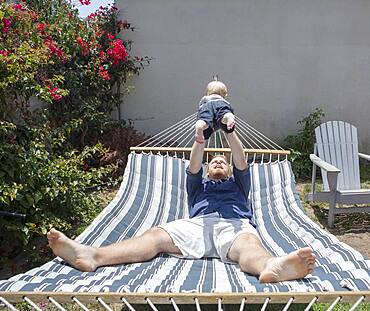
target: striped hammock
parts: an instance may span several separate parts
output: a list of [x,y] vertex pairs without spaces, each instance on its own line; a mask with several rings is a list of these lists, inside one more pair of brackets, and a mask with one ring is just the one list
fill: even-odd
[[[161,255],[149,262],[103,267],[98,268],[96,272],[81,272],[65,264],[61,259],[57,258],[39,267],[0,282],[0,291],[75,292],[187,293],[249,293],[262,292],[363,291],[370,290],[370,262],[357,251],[343,243],[310,220],[303,210],[294,185],[294,179],[288,160],[251,165],[251,176],[252,180],[251,199],[255,221],[264,246],[273,254],[279,256],[307,245],[312,247],[317,257],[317,265],[314,273],[302,280],[283,282],[272,284],[260,284],[256,277],[242,272],[237,265],[225,264],[218,259],[184,260],[165,255]],[[131,153],[120,189],[115,198],[77,240],[84,244],[96,246],[106,245],[136,236],[153,226],[188,216],[187,197],[185,189],[185,170],[188,160],[166,156]]]
[[[42,301],[51,303],[59,310],[65,310],[59,302],[74,303],[84,310],[90,310],[82,303],[97,303],[106,310],[112,310],[107,303],[121,303],[130,310],[134,310],[131,304],[148,304],[152,310],[157,310],[154,303],[172,304],[175,310],[179,310],[176,303],[195,304],[197,311],[201,310],[200,304],[218,304],[218,310],[222,310],[222,304],[240,304],[241,311],[247,303],[263,305],[261,310],[266,310],[268,303],[284,303],[286,311],[292,303],[308,303],[305,310],[309,310],[315,302],[331,302],[330,311],[339,302],[354,302],[351,311],[364,301],[370,300],[370,261],[355,250],[321,228],[305,214],[296,191],[294,178],[287,157],[289,151],[285,150],[241,119],[236,118],[236,131],[241,140],[246,158],[250,162],[252,183],[250,198],[254,214],[254,219],[263,244],[273,255],[280,256],[307,245],[313,249],[317,259],[315,271],[304,279],[270,284],[260,284],[256,277],[242,272],[237,265],[222,263],[219,259],[211,258],[196,260],[179,259],[163,254],[148,262],[101,267],[94,272],[80,272],[57,258],[39,267],[5,280],[0,280],[0,306],[5,305],[11,310],[16,310],[11,303],[24,301],[36,310],[42,310],[35,302]],[[197,117],[193,114],[131,150],[121,186],[115,198],[77,239],[81,243],[94,246],[103,246],[139,235],[151,227],[188,216],[187,195],[185,189],[185,172],[194,136],[193,125]],[[218,153],[230,154],[226,137],[223,132],[217,130],[206,143],[204,162],[208,162],[209,156]]]

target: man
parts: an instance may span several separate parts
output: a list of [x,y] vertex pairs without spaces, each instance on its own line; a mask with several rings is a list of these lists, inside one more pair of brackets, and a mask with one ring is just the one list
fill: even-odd
[[315,262],[315,256],[309,247],[302,248],[282,257],[273,257],[265,250],[260,241],[256,230],[250,222],[252,214],[248,201],[248,196],[250,184],[249,169],[245,159],[241,143],[236,133],[226,133],[233,157],[234,165],[234,177],[229,177],[230,167],[223,156],[215,156],[208,165],[208,180],[202,180],[202,162],[204,151],[204,143],[195,141],[193,145],[188,170],[187,187],[190,210],[190,218],[174,221],[148,230],[140,236],[107,246],[97,248],[80,244],[54,229],[47,233],[49,244],[55,255],[59,256],[74,267],[83,271],[93,271],[100,266],[148,261],[160,253],[165,253],[175,256],[186,258],[219,257],[222,261],[235,263],[239,264],[241,270],[259,277],[260,282],[275,282],[302,278],[313,271]]

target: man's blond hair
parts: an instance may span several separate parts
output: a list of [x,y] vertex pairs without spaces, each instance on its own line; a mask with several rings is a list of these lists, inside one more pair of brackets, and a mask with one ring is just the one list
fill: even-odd
[[215,94],[219,95],[225,98],[227,95],[227,88],[225,84],[223,82],[219,81],[212,81],[207,85],[205,93],[206,96],[210,95]]

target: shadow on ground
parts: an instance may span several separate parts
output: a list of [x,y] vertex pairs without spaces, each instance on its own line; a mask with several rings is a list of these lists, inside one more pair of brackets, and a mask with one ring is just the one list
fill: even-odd
[[335,220],[333,229],[328,227],[328,209],[316,204],[310,204],[314,214],[320,225],[331,233],[335,235],[341,235],[349,233],[365,233],[370,231],[370,214],[368,213],[339,214],[335,215]]

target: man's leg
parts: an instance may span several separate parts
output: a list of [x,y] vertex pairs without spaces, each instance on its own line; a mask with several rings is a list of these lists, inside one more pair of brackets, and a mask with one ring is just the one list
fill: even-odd
[[67,237],[62,233],[54,229],[50,230],[47,235],[49,244],[55,255],[60,257],[77,269],[84,271],[93,271],[100,266],[129,263],[141,262],[146,261],[151,259],[160,253],[166,253],[181,254],[180,250],[175,246],[171,238],[165,230],[157,227],[153,227],[140,236],[117,243],[102,247],[94,247],[83,245]]
[[302,278],[313,271],[315,262],[315,257],[312,251],[309,247],[302,248],[282,257],[273,257],[267,252],[259,240],[258,237],[250,233],[244,233],[236,238],[229,251],[228,258],[233,261],[238,262],[242,271],[258,276],[261,283],[285,281]]

